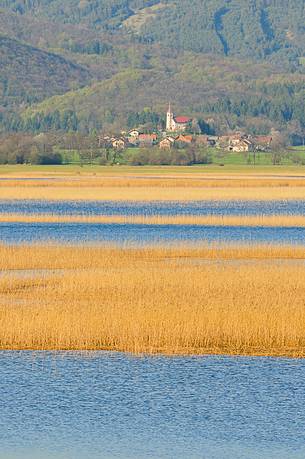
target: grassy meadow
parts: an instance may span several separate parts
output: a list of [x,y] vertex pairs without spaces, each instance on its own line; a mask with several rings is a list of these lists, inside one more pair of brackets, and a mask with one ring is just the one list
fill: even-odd
[[305,251],[303,247],[274,247],[270,246],[176,247],[119,248],[106,246],[81,247],[80,246],[42,245],[28,246],[0,246],[0,349],[95,350],[115,350],[140,353],[191,354],[273,355],[305,357]]

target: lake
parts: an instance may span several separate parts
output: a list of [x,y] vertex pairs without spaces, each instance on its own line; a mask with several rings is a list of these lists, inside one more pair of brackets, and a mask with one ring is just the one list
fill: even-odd
[[161,202],[101,201],[66,201],[12,200],[0,201],[0,213],[11,213],[38,214],[54,213],[62,215],[66,214],[73,215],[125,215],[129,216],[134,215],[236,215],[305,215],[305,201],[298,200],[294,201],[199,201],[183,202],[179,201],[171,202]]
[[303,360],[264,358],[200,357],[134,357],[118,353],[95,352],[91,353],[1,352],[0,357],[0,394],[0,459],[153,459],[303,459],[305,455],[305,394],[303,382],[305,378],[305,364]]

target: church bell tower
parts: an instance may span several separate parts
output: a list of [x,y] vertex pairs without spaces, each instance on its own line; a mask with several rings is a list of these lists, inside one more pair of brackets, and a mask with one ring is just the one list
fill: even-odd
[[173,131],[175,127],[174,126],[174,115],[171,109],[171,105],[169,102],[169,105],[167,113],[166,126],[166,130],[169,131]]

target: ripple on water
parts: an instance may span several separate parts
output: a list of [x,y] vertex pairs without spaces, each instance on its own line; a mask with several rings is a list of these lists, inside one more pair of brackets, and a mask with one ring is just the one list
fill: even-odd
[[305,215],[305,201],[220,201],[178,202],[153,202],[147,203],[99,201],[67,201],[63,202],[51,201],[22,201],[0,201],[0,213],[26,213],[31,214],[52,213],[78,215],[246,215],[277,215],[281,214],[290,215]]
[[0,223],[0,241],[4,243],[16,243],[42,241],[77,242],[81,243],[88,242],[112,242],[118,244],[132,243],[137,245],[164,242],[169,243],[177,241],[190,243],[203,241],[214,242],[232,242],[249,243],[256,242],[298,244],[305,244],[305,228],[275,227],[247,227],[215,226],[209,227],[194,225],[155,225],[133,224],[94,224],[72,223]]
[[126,355],[110,353],[61,353],[1,352],[0,357],[0,391],[2,395],[0,403],[0,459],[49,458],[64,459],[115,458],[202,459],[300,459],[305,457],[304,433],[305,429],[305,393],[302,382],[305,378],[305,362],[300,360],[261,358],[199,357],[174,358],[158,357],[137,358]]

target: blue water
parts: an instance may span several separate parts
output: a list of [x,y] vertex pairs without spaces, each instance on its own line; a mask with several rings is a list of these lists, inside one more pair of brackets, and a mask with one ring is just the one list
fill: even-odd
[[0,201],[0,213],[20,213],[33,214],[50,213],[80,215],[175,215],[253,215],[276,215],[280,214],[291,215],[305,215],[305,201],[233,201],[229,202],[219,201],[179,202],[156,202],[146,203],[103,201],[67,201],[63,202],[53,201],[28,201],[24,200],[12,201]]
[[[0,242],[32,242],[46,240],[80,242],[114,242],[118,244],[133,243],[140,244],[160,242],[184,241],[191,242],[207,241],[224,242],[253,242],[305,244],[305,233],[304,228],[294,228],[228,227],[216,226],[212,227],[191,225],[142,225],[120,224],[61,224],[39,223],[35,224],[21,223],[0,223]],[[257,201],[253,202],[245,201],[229,202],[219,201],[215,202],[209,201],[183,203],[179,202],[150,202],[152,203],[81,201],[56,202],[50,201],[0,201],[0,213],[42,214],[47,213],[65,215],[119,215],[123,216],[140,215],[273,215],[281,214],[290,215],[305,215],[305,201]]]
[[104,224],[81,224],[75,223],[71,224],[53,223],[0,223],[0,242],[7,243],[16,243],[42,241],[52,241],[81,243],[102,242],[110,242],[120,245],[129,243],[138,245],[163,242],[170,243],[176,241],[194,243],[202,241],[213,242],[236,242],[247,243],[256,242],[298,244],[305,245],[305,228],[299,228],[269,227],[265,228],[257,227],[229,227],[216,226],[212,227],[185,225]]
[[193,357],[181,358],[151,357],[137,358],[126,355],[110,353],[64,353],[60,354],[21,352],[1,352],[0,357],[0,459],[9,459],[206,459],[305,459],[305,393],[304,389],[305,371],[305,361],[267,358]]

